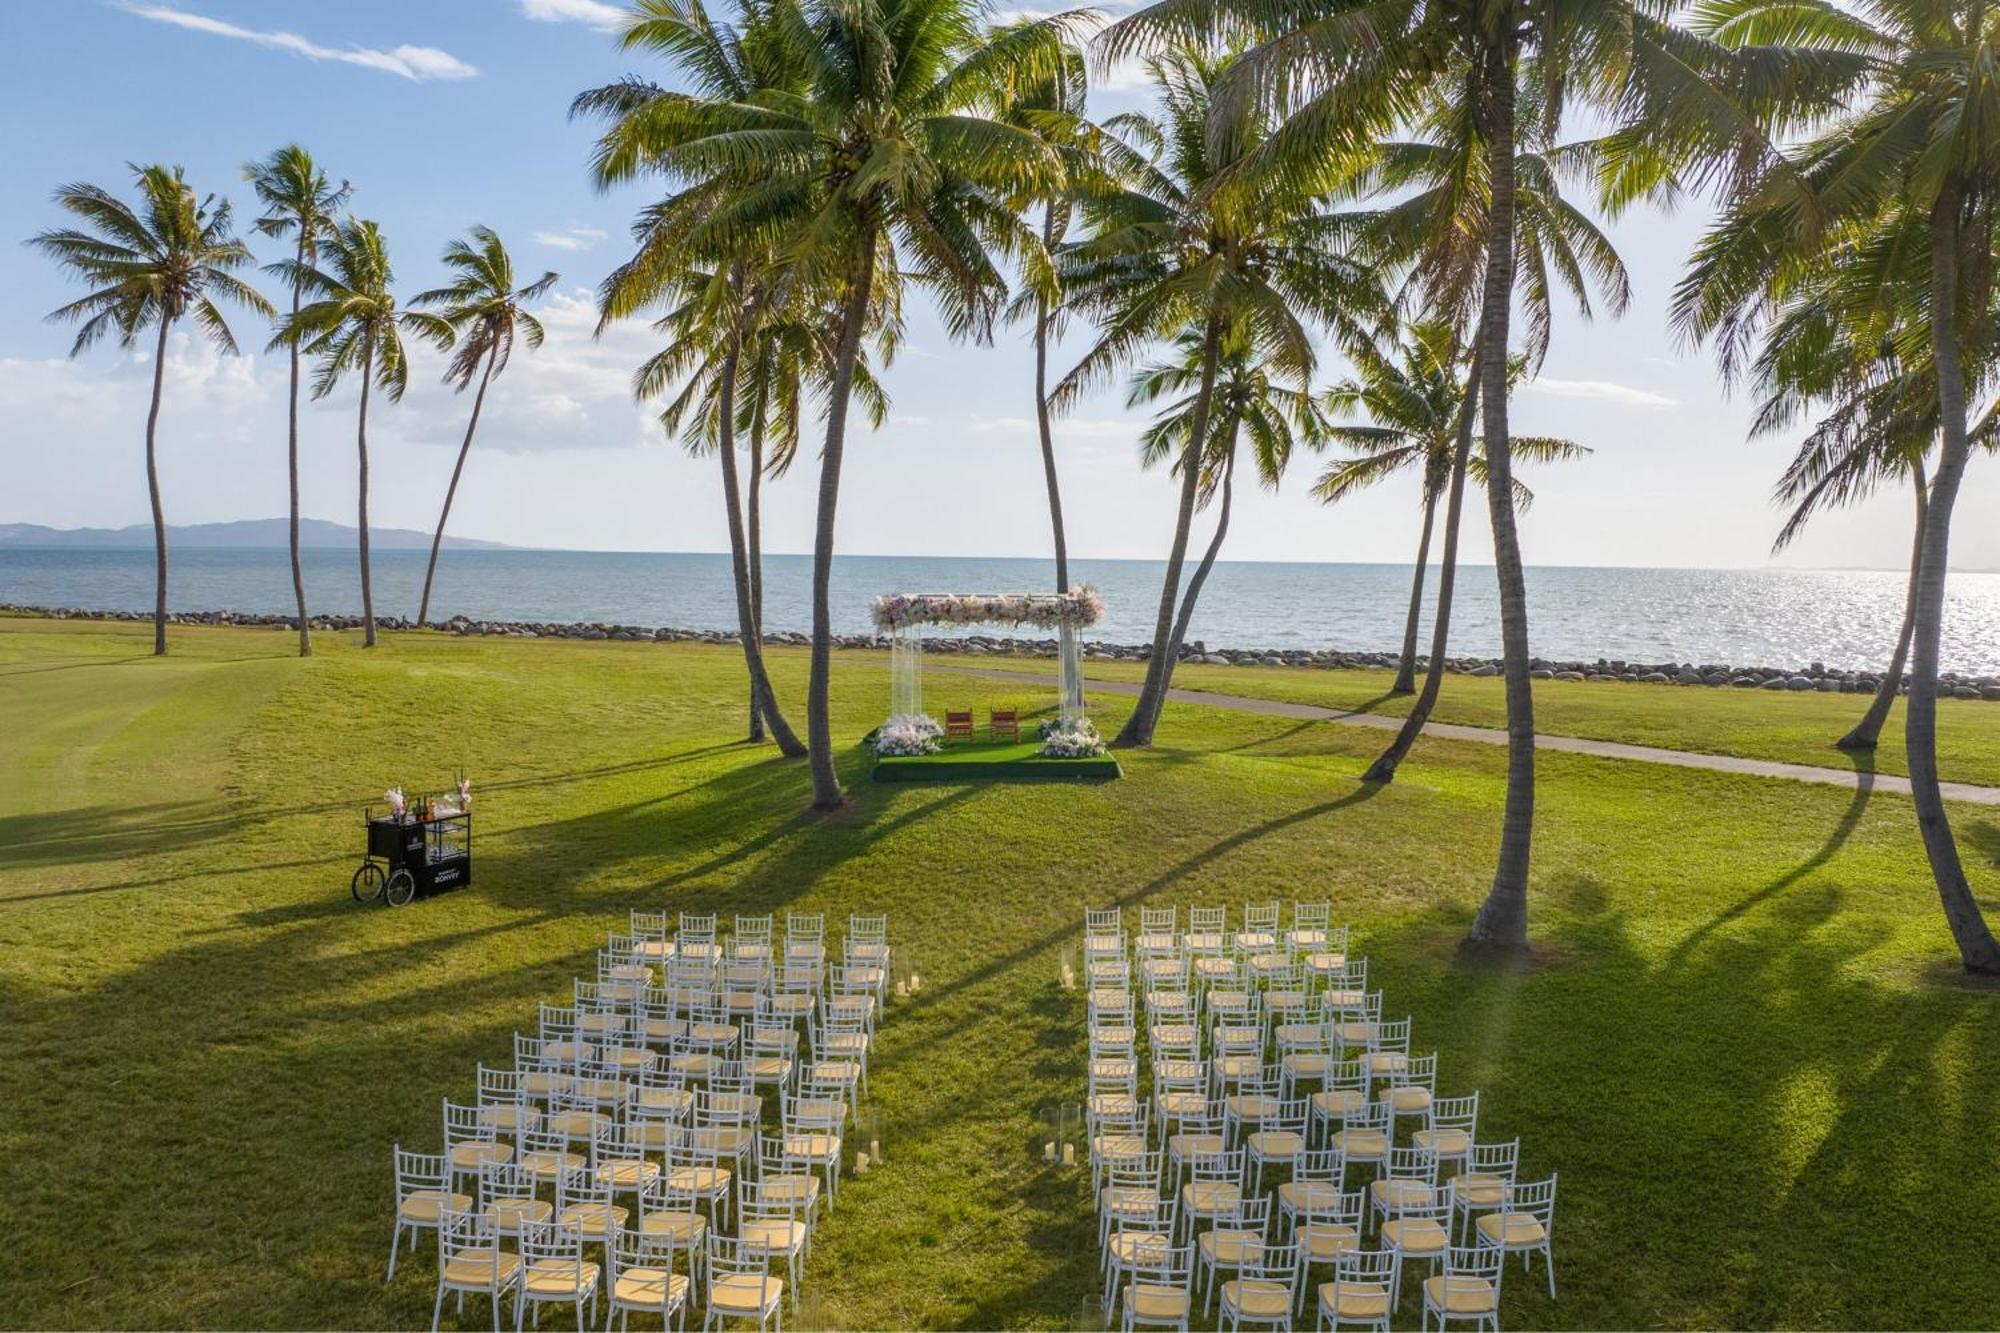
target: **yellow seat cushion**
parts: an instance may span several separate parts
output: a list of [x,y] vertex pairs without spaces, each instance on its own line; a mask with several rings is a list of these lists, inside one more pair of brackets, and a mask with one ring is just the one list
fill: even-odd
[[693,1093],[684,1088],[640,1086],[634,1094],[634,1104],[640,1111],[665,1116],[678,1116],[692,1107]]
[[1443,1158],[1463,1157],[1470,1148],[1470,1136],[1466,1131],[1458,1129],[1418,1130],[1413,1136],[1414,1146],[1428,1149]]
[[1330,1180],[1283,1181],[1277,1188],[1281,1210],[1293,1212],[1334,1207],[1338,1205],[1340,1193],[1338,1183]]
[[607,1160],[599,1162],[598,1172],[601,1179],[608,1179],[615,1191],[636,1190],[657,1177],[660,1169],[657,1163],[641,1159]]
[[1546,1238],[1546,1232],[1540,1220],[1532,1214],[1520,1213],[1490,1213],[1478,1219],[1477,1228],[1482,1239],[1512,1247],[1529,1247],[1541,1245]]
[[1496,1293],[1491,1283],[1482,1278],[1437,1276],[1427,1279],[1424,1285],[1426,1300],[1434,1308],[1441,1308],[1448,1314],[1468,1315],[1489,1313],[1496,1308]]
[[540,1179],[554,1179],[563,1169],[573,1169],[584,1165],[584,1158],[580,1154],[568,1152],[530,1152],[522,1155],[521,1165]]
[[637,1266],[621,1270],[613,1289],[614,1300],[622,1304],[636,1305],[657,1310],[678,1305],[684,1301],[688,1287],[687,1276],[662,1268]]
[[614,1206],[596,1203],[570,1205],[562,1210],[558,1220],[563,1226],[574,1228],[588,1240],[602,1240],[625,1226],[630,1211],[622,1206]]
[[1389,1144],[1385,1133],[1373,1130],[1342,1130],[1333,1135],[1333,1145],[1341,1149],[1347,1159],[1364,1160],[1378,1159],[1386,1155]]
[[1221,1153],[1224,1149],[1224,1141],[1222,1135],[1205,1133],[1184,1133],[1171,1136],[1169,1140],[1170,1151],[1183,1158],[1197,1155]]
[[839,1135],[831,1133],[794,1133],[783,1138],[783,1151],[789,1157],[816,1160],[827,1160],[838,1156],[841,1150],[842,1140]]
[[739,1228],[739,1237],[744,1244],[777,1252],[784,1252],[803,1246],[807,1233],[805,1225],[798,1221],[786,1219],[757,1219],[742,1222]]
[[1407,1068],[1408,1058],[1406,1053],[1395,1051],[1377,1051],[1367,1054],[1367,1064],[1371,1072],[1378,1074],[1401,1072]]
[[800,1172],[777,1173],[767,1171],[762,1180],[763,1192],[767,1198],[779,1203],[803,1202],[808,1204],[815,1203],[819,1197],[821,1183],[819,1178],[808,1173]]
[[1362,1110],[1367,1104],[1366,1094],[1356,1089],[1333,1089],[1314,1094],[1311,1100],[1314,1108],[1324,1117],[1340,1118]]
[[446,1285],[456,1287],[487,1288],[496,1284],[503,1286],[511,1284],[521,1265],[518,1255],[490,1249],[476,1248],[456,1251],[446,1262],[440,1278]]
[[1219,1181],[1195,1181],[1184,1186],[1182,1197],[1183,1207],[1190,1212],[1202,1215],[1211,1215],[1234,1210],[1240,1202],[1241,1190],[1235,1182]]
[[592,1138],[598,1126],[606,1122],[606,1118],[599,1113],[587,1111],[566,1111],[549,1116],[546,1128],[547,1132],[570,1139],[585,1140]]
[[1404,1179],[1378,1179],[1370,1184],[1371,1196],[1376,1205],[1384,1209],[1396,1211],[1427,1207],[1432,1204],[1436,1192],[1434,1187],[1424,1181]]
[[1304,1140],[1302,1135],[1289,1131],[1261,1131],[1248,1136],[1247,1145],[1253,1153],[1268,1161],[1294,1157],[1304,1149]]
[[639,1232],[649,1239],[662,1241],[674,1245],[697,1243],[704,1237],[707,1229],[707,1219],[699,1213],[655,1212],[642,1215]]
[[1321,1263],[1333,1261],[1339,1254],[1359,1248],[1360,1238],[1356,1228],[1344,1224],[1324,1223],[1309,1223],[1299,1229],[1297,1239],[1302,1254],[1311,1262]]
[[730,1170],[718,1167],[689,1166],[674,1168],[665,1176],[669,1190],[686,1194],[708,1194],[727,1189],[731,1179]]
[[483,1213],[489,1224],[502,1231],[518,1231],[526,1224],[547,1222],[552,1214],[553,1208],[549,1201],[526,1197],[497,1199],[489,1203]]
[[1388,1221],[1382,1226],[1382,1241],[1384,1248],[1400,1250],[1405,1256],[1421,1256],[1442,1254],[1447,1246],[1449,1238],[1443,1225],[1430,1218],[1401,1218]]
[[1197,1116],[1205,1113],[1208,1104],[1207,1099],[1201,1092],[1183,1090],[1160,1093],[1158,1097],[1159,1112],[1163,1116]]
[[1202,1254],[1211,1264],[1241,1265],[1247,1257],[1255,1258],[1262,1255],[1263,1239],[1261,1232],[1228,1228],[1218,1228],[1202,1233],[1197,1241]]
[[1186,1320],[1190,1312],[1189,1293],[1183,1288],[1150,1284],[1135,1283],[1127,1290],[1128,1307],[1138,1318],[1161,1321]]
[[733,1314],[746,1312],[753,1317],[762,1310],[777,1303],[782,1295],[784,1284],[781,1278],[737,1274],[724,1274],[711,1278],[708,1303],[713,1311]]
[[1413,1085],[1397,1087],[1387,1091],[1387,1098],[1397,1114],[1421,1113],[1431,1106],[1432,1096],[1430,1089]]
[[1323,951],[1307,954],[1305,962],[1308,969],[1315,972],[1327,972],[1344,970],[1347,962],[1345,953],[1336,951]]
[[416,1224],[435,1225],[443,1208],[464,1212],[472,1207],[472,1199],[467,1195],[426,1189],[414,1191],[402,1200],[398,1208],[399,1221]]
[[513,1150],[510,1145],[488,1141],[475,1141],[455,1144],[450,1153],[452,1167],[462,1170],[476,1170],[484,1165],[506,1163],[512,1159]]
[[1317,1291],[1321,1309],[1337,1320],[1378,1320],[1387,1315],[1390,1309],[1389,1294],[1386,1286],[1373,1283],[1336,1281],[1322,1284]]
[[570,1298],[589,1291],[597,1282],[598,1266],[595,1262],[566,1259],[542,1259],[529,1264],[523,1276],[523,1291],[537,1295]]
[[1504,1201],[1505,1183],[1500,1176],[1482,1173],[1465,1173],[1453,1177],[1452,1186],[1458,1201],[1462,1204],[1480,1207],[1497,1207]]
[[539,1124],[541,1113],[531,1108],[515,1105],[495,1105],[481,1108],[479,1115],[480,1122],[498,1132],[513,1133]]
[[1253,1319],[1271,1319],[1288,1318],[1292,1309],[1292,1292],[1282,1284],[1260,1280],[1232,1280],[1224,1284],[1222,1300],[1226,1306],[1232,1306],[1245,1317]]
[[1163,1233],[1118,1231],[1111,1236],[1108,1248],[1112,1259],[1129,1266],[1136,1261],[1157,1263],[1162,1261],[1170,1239]]

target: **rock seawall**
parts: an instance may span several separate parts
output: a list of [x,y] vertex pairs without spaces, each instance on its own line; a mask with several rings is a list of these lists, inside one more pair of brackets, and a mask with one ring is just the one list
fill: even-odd
[[[1601,658],[1591,662],[1535,658],[1530,668],[1534,678],[1607,683],[1636,683],[1805,692],[1873,693],[1879,685],[1880,673],[1834,669],[1817,662],[1792,668],[1707,663],[1645,663]],[[476,620],[458,616],[431,626],[433,632],[467,636],[734,644],[735,632],[583,622],[554,623]],[[1198,640],[1183,645],[1179,661],[1232,666],[1394,669],[1399,659],[1396,653],[1327,650],[1213,649]],[[949,656],[1054,658],[1056,640],[977,635],[922,640],[926,652]],[[175,624],[294,629],[297,618],[288,615],[206,611],[173,613],[168,619]],[[151,621],[151,613],[0,604],[0,613],[61,620]],[[2000,701],[2000,674],[1946,673],[1939,678],[1940,696]],[[1081,646],[1086,659],[1144,661],[1151,655],[1150,645],[1125,645],[1090,640]],[[1476,677],[1499,676],[1502,664],[1498,658],[1454,657],[1445,662],[1449,672]],[[889,639],[878,635],[837,635],[834,646],[852,649],[885,649]],[[344,630],[360,628],[359,616],[314,616],[313,629]],[[811,642],[805,633],[775,630],[765,636],[766,643],[803,646]],[[380,616],[378,630],[413,631],[415,623],[404,617]]]

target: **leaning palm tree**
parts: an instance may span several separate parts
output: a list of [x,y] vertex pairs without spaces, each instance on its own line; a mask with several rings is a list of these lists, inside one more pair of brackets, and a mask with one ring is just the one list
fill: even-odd
[[[305,148],[293,143],[275,150],[268,158],[245,165],[244,174],[266,211],[254,225],[262,235],[294,239],[294,264],[303,267],[317,263],[320,245],[334,233],[337,215],[352,191],[347,181],[335,186]],[[300,547],[299,424],[301,357],[298,347],[289,347],[288,427],[289,551],[297,614],[300,656],[310,656],[312,649]],[[291,285],[293,315],[299,310],[303,293],[297,282]]]
[[[954,334],[987,339],[1006,287],[991,251],[1018,256],[1039,244],[1009,202],[1050,184],[1061,173],[1058,156],[1034,137],[980,114],[1001,79],[1053,69],[1072,19],[1057,15],[983,43],[979,8],[968,0],[771,0],[773,40],[805,76],[805,92],[718,93],[705,85],[708,57],[677,46],[669,53],[680,74],[696,76],[695,92],[645,89],[625,99],[593,162],[598,180],[608,185],[651,170],[705,202],[671,252],[700,263],[768,247],[783,279],[832,291],[841,308],[822,450],[814,548],[812,647],[807,702],[814,808],[833,809],[844,801],[834,762],[829,693],[832,635],[829,595],[838,500],[854,371],[872,313],[892,305],[906,274],[936,294]],[[692,0],[642,0],[638,13],[685,9]]]
[[155,655],[166,655],[168,549],[157,462],[157,437],[169,335],[184,316],[211,342],[233,354],[238,348],[216,301],[231,302],[266,318],[276,313],[266,299],[235,276],[235,271],[254,261],[247,247],[234,237],[230,204],[213,196],[201,198],[186,184],[180,167],[131,165],[140,198],[136,209],[101,187],[84,183],[66,184],[55,193],[55,202],[78,220],[80,226],[41,232],[29,243],[93,290],[50,314],[50,320],[80,324],[70,355],[77,356],[108,333],[115,333],[121,346],[132,349],[143,329],[156,328],[151,395],[145,434],[146,468],[156,550]]
[[432,314],[400,309],[392,291],[393,275],[385,240],[376,222],[349,218],[327,239],[323,265],[285,264],[282,275],[313,297],[283,324],[272,345],[299,346],[306,355],[319,359],[311,390],[315,399],[326,397],[351,372],[360,383],[356,433],[359,481],[358,548],[364,622],[364,646],[374,647],[377,639],[372,597],[368,519],[369,465],[367,434],[371,389],[380,388],[392,402],[400,401],[408,383],[408,359],[403,336],[406,331],[448,350],[455,338],[450,324]]
[[[1415,660],[1424,586],[1436,509],[1454,471],[1458,420],[1469,388],[1459,376],[1456,338],[1446,322],[1433,320],[1416,323],[1393,353],[1366,346],[1349,349],[1360,375],[1336,383],[1324,396],[1328,415],[1339,418],[1366,413],[1368,424],[1328,426],[1327,442],[1347,447],[1353,456],[1335,461],[1321,474],[1312,493],[1325,504],[1334,504],[1361,490],[1413,469],[1420,474],[1420,532],[1399,667],[1392,693],[1412,693],[1415,689]],[[1517,458],[1538,462],[1572,461],[1590,455],[1590,448],[1560,438],[1513,436],[1511,449]],[[1480,486],[1488,481],[1483,453],[1475,450],[1467,461],[1468,475]],[[1532,491],[1516,478],[1514,485],[1516,507],[1524,512],[1533,500]],[[1526,374],[1527,358],[1517,356],[1511,381]]]
[[[1938,674],[1951,521],[1973,444],[1969,396],[1995,369],[1979,355],[1995,316],[1991,278],[1992,200],[2000,190],[2000,85],[1990,73],[2000,58],[2000,8],[1975,0],[1919,0],[1854,8],[1734,0],[1702,9],[1697,29],[1767,73],[1811,75],[1824,88],[1810,119],[1801,114],[1797,78],[1762,79],[1764,139],[1732,156],[1748,177],[1700,245],[1675,299],[1675,319],[1685,333],[1722,342],[1725,367],[1769,317],[1789,272],[1898,214],[1923,221],[1928,272],[1922,299],[1937,407],[1937,440],[1919,552],[1904,749],[1918,824],[1944,914],[1966,970],[2000,974],[2000,946],[1970,889],[1940,788],[1936,749]],[[1769,142],[1802,127],[1813,133],[1794,148],[1774,149]]]
[[[1342,341],[1361,341],[1386,309],[1380,288],[1371,271],[1327,244],[1339,225],[1323,200],[1345,182],[1351,163],[1322,153],[1283,176],[1250,182],[1233,168],[1261,144],[1266,125],[1227,126],[1215,117],[1212,89],[1228,63],[1179,46],[1149,61],[1162,111],[1157,119],[1135,113],[1117,120],[1120,135],[1160,148],[1158,157],[1124,183],[1110,182],[1084,199],[1089,234],[1063,251],[1060,270],[1070,309],[1098,321],[1099,335],[1054,393],[1058,406],[1065,406],[1156,342],[1177,337],[1190,326],[1201,329],[1200,367],[1185,438],[1189,451],[1205,448],[1225,333],[1247,339],[1288,374],[1307,381],[1316,360],[1307,320],[1330,330]],[[1150,745],[1181,644],[1174,631],[1181,580],[1203,469],[1191,455],[1181,462],[1179,503],[1144,686],[1114,746]]]
[[500,238],[490,229],[476,224],[470,231],[470,241],[455,240],[446,246],[441,260],[456,276],[447,286],[426,291],[413,298],[412,305],[437,307],[437,314],[454,332],[457,342],[443,379],[461,392],[478,376],[478,387],[431,546],[416,625],[421,629],[427,620],[435,570],[449,512],[479,421],[487,389],[494,376],[506,370],[518,331],[530,350],[540,347],[544,339],[543,325],[523,307],[545,295],[560,278],[555,271],[546,271],[533,282],[516,290],[511,258]]
[[1248,436],[1261,483],[1276,490],[1298,446],[1317,449],[1325,442],[1327,421],[1307,384],[1311,368],[1265,359],[1241,327],[1223,333],[1207,417],[1208,442],[1201,450],[1188,447],[1203,370],[1204,340],[1200,328],[1187,329],[1174,340],[1174,357],[1142,367],[1133,377],[1126,406],[1160,404],[1155,420],[1140,437],[1142,467],[1170,459],[1172,467],[1200,466],[1198,508],[1217,500],[1217,519],[1211,539],[1185,589],[1172,633],[1175,643],[1185,642],[1199,596],[1228,534],[1233,498],[1233,484],[1240,438]]

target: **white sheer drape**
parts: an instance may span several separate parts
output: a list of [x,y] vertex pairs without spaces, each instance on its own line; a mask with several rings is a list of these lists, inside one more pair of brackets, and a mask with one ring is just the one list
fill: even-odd
[[1062,625],[1058,631],[1060,699],[1059,718],[1065,724],[1081,719],[1085,712],[1080,664],[1080,650],[1077,632],[1074,627]]
[[923,714],[922,687],[922,646],[919,626],[905,625],[894,630],[891,636],[890,659],[891,691],[892,697],[891,716],[912,717]]

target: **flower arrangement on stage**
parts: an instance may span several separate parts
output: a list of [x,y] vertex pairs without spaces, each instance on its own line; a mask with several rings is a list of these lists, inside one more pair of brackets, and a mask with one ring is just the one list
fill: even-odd
[[874,624],[885,633],[916,625],[948,625],[959,626],[989,623],[1045,629],[1081,629],[1094,624],[1104,615],[1104,600],[1094,588],[1087,586],[1062,594],[896,594],[877,597],[872,604]]
[[1042,727],[1043,744],[1040,752],[1044,757],[1061,759],[1101,758],[1106,752],[1106,746],[1094,725],[1087,717],[1080,717],[1066,722],[1044,723]]
[[926,714],[901,714],[889,718],[878,730],[875,743],[877,756],[918,756],[938,753],[944,728],[935,719]]

